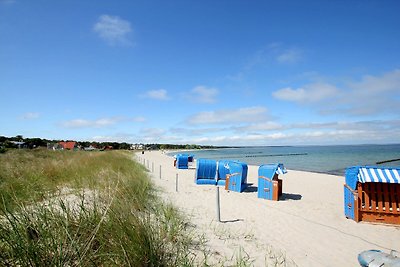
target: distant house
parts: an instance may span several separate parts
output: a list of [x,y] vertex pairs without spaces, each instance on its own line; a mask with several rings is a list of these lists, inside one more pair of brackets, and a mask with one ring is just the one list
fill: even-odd
[[131,145],[131,149],[134,149],[139,150],[144,149],[144,144],[133,144],[135,145]]
[[97,149],[96,146],[92,145],[88,146],[90,147],[85,147],[84,150],[87,151],[93,151]]
[[59,145],[63,148],[61,149],[68,150],[73,150],[76,146],[76,142],[74,141],[69,141],[65,142],[59,142]]
[[12,143],[20,149],[22,148],[26,148],[27,146],[26,147],[25,142],[21,141],[11,141],[11,143]]
[[60,150],[64,148],[58,143],[47,143],[47,149],[52,150]]

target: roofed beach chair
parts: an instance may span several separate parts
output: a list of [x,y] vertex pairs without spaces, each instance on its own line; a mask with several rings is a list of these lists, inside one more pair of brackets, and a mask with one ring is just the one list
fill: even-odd
[[[225,176],[225,183],[223,184],[219,183],[219,185],[225,185],[225,189],[231,191],[239,192],[243,192],[247,187],[247,177],[248,167],[246,163],[238,161],[227,161],[223,163],[223,165],[224,169],[228,171],[226,172],[221,172],[219,171],[220,176],[219,177],[219,181],[223,181],[224,174]],[[220,167],[219,170],[221,169]]]
[[356,166],[346,169],[344,189],[344,208],[345,216],[358,222],[361,221],[392,224],[400,224],[400,168],[391,168],[367,166],[362,167]]
[[179,169],[188,169],[189,167],[189,165],[191,165],[193,161],[193,155],[183,154],[178,154],[173,157],[175,157],[174,162],[174,166]]
[[273,200],[278,201],[280,196],[282,195],[282,180],[278,178],[279,175],[287,173],[286,169],[284,168],[283,164],[279,163],[280,164],[265,164],[260,166],[258,170],[258,198],[263,198],[269,200]]

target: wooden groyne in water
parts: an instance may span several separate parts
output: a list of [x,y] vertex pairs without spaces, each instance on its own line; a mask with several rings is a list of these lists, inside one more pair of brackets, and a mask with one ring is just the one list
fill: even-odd
[[380,164],[387,163],[391,162],[400,161],[400,158],[396,158],[398,159],[393,159],[389,160],[381,161],[376,162],[376,164]]
[[246,158],[251,157],[267,157],[284,156],[297,156],[308,155],[308,153],[289,153],[285,154],[275,154],[259,155],[247,155],[245,156]]

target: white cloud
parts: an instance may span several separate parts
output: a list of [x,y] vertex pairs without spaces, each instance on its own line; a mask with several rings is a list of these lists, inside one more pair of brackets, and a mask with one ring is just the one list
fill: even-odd
[[400,112],[400,105],[398,104],[400,100],[400,70],[396,69],[379,76],[366,75],[357,81],[343,81],[341,87],[327,83],[316,83],[308,84],[296,89],[293,89],[289,87],[278,90],[271,94],[276,98],[282,100],[305,104],[310,104],[312,108],[316,109],[322,114],[335,114],[339,113],[348,115],[359,116],[368,116],[382,114],[387,114],[398,115]]
[[95,120],[76,119],[64,122],[63,125],[66,128],[101,128],[109,126],[114,124],[122,120],[121,118],[116,117],[114,118],[103,118]]
[[215,127],[207,127],[201,128],[202,125],[195,125],[200,128],[177,128],[167,129],[154,127],[144,128],[137,133],[121,134],[121,133],[108,136],[97,136],[93,139],[100,141],[111,141],[135,143],[141,142],[146,143],[202,144],[225,145],[286,145],[309,144],[348,144],[371,143],[393,143],[398,140],[400,133],[400,120],[367,120],[365,121],[353,121],[307,122],[299,124],[279,124],[273,121],[269,121],[251,124],[243,126],[240,131],[234,126],[236,122],[231,122],[232,126],[222,127],[215,125]]
[[39,113],[35,112],[29,112],[24,114],[20,117],[20,118],[24,120],[31,120],[38,119],[40,115]]
[[170,99],[168,95],[166,90],[164,89],[160,89],[156,90],[151,90],[146,92],[142,97],[158,100],[164,100],[162,101],[168,100]]
[[16,0],[0,0],[0,4],[9,5],[16,3]]
[[123,142],[132,143],[130,144],[138,143],[138,137],[135,135],[131,133],[114,133],[116,134],[108,135],[97,135],[90,138],[88,140],[100,142],[117,142],[121,143]]
[[186,98],[194,102],[201,103],[214,103],[216,102],[216,98],[219,92],[219,90],[218,89],[204,86],[197,86],[190,91],[190,93],[185,95]]
[[289,87],[278,90],[273,92],[273,96],[278,99],[295,102],[304,103],[312,103],[328,99],[337,95],[339,91],[335,86],[329,84],[321,83],[316,83],[312,84],[306,85],[303,88],[293,89]]
[[145,128],[141,129],[138,135],[141,142],[150,143],[161,143],[167,141],[168,143],[168,139],[175,139],[172,137],[167,135],[167,133],[168,133],[166,129],[153,127],[154,128],[149,127],[151,128]]
[[[339,121],[317,122],[307,122],[291,124],[273,121],[263,121],[256,123],[250,123],[242,122],[239,127],[237,121],[230,121],[226,127],[221,127],[220,124],[214,126],[200,127],[205,124],[197,124],[197,128],[175,128],[168,130],[176,134],[174,140],[183,143],[211,144],[218,145],[262,145],[319,144],[348,144],[371,143],[391,143],[398,142],[400,135],[400,120],[367,120],[363,121]],[[168,140],[169,137],[163,136],[162,140]]]
[[157,137],[161,136],[166,133],[166,130],[161,128],[145,128],[141,130],[141,134],[145,136],[153,136],[151,137],[159,136]]
[[131,120],[134,122],[145,122],[146,120],[146,118],[139,116],[135,117]]
[[279,130],[283,128],[283,124],[272,121],[268,121],[264,122],[256,123],[239,127],[232,127],[232,129],[238,132],[242,132],[247,131],[247,132],[252,131],[268,131]]
[[235,110],[221,110],[205,112],[201,112],[193,116],[186,121],[190,124],[217,124],[219,123],[224,124],[245,123],[259,121],[266,119],[266,108],[262,107],[249,107],[247,108],[242,108]]
[[274,143],[280,140],[289,139],[290,135],[284,133],[278,132],[279,133],[265,134],[252,134],[230,135],[223,135],[213,136],[194,138],[189,143],[203,144],[224,145],[262,145]]
[[399,115],[400,107],[399,103],[400,99],[400,70],[398,69],[386,73],[380,76],[370,76],[372,75],[365,76],[359,81],[349,83],[347,91],[343,91],[340,99],[341,107],[333,107],[329,110],[333,112],[342,112],[354,115],[370,115],[382,113]]
[[388,92],[389,93],[400,93],[400,69],[396,69],[386,73],[379,77],[370,75],[367,75],[362,78],[360,82],[356,82],[350,83],[350,87],[352,88],[360,94],[367,96],[384,93]]
[[132,31],[130,22],[122,19],[117,16],[101,15],[98,19],[93,28],[94,31],[99,34],[99,36],[109,44],[112,45],[122,44],[123,45],[130,45],[131,43],[128,37]]
[[294,48],[290,48],[292,49],[287,49],[281,52],[280,53],[276,58],[277,62],[283,64],[293,64],[299,62],[302,58],[302,54],[303,54],[301,50]]
[[228,129],[226,128],[221,127],[217,127],[197,128],[186,128],[180,127],[182,128],[173,128],[169,129],[170,132],[174,134],[184,135],[191,136],[197,136],[207,134],[224,131]]
[[307,99],[307,94],[304,88],[293,89],[289,87],[286,88],[283,88],[278,90],[278,91],[273,92],[273,96],[276,98],[283,100],[291,101],[296,102],[301,102]]

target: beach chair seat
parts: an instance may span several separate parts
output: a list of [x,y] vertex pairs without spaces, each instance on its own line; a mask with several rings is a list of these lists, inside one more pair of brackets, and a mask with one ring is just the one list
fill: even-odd
[[216,160],[204,159],[198,159],[196,163],[195,182],[196,184],[203,185],[216,185],[217,168],[217,164]]

